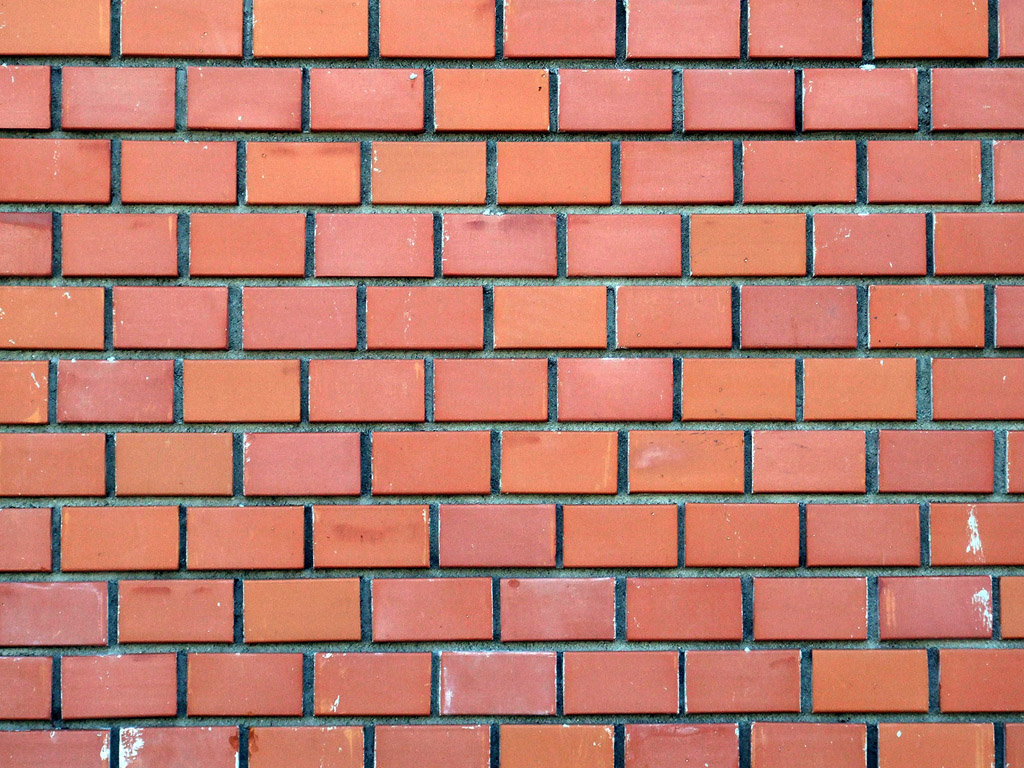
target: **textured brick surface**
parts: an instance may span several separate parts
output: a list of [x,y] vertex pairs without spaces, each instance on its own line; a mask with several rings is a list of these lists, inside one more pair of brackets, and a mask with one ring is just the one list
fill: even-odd
[[0,768],[1023,768],[1024,734],[1024,0],[0,0]]

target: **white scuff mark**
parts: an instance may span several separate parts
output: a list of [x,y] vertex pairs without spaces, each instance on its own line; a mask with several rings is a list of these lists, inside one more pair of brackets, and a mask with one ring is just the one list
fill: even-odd
[[41,386],[37,379],[37,378],[34,372],[30,372],[30,375],[37,389],[41,388]]
[[972,596],[972,603],[978,612],[987,631],[991,631],[993,627],[993,615],[991,605],[991,596],[988,590],[983,588]]
[[445,689],[444,695],[445,705],[445,711],[450,710],[451,705],[453,696],[453,689],[449,687]]
[[898,730],[896,735],[898,739],[902,737],[902,731],[900,730]]
[[976,516],[976,508],[972,505],[969,509],[967,524],[970,537],[966,550],[967,553],[979,555],[983,553],[983,546],[980,536],[978,520]]
[[331,712],[336,714],[340,706],[340,694],[335,700],[331,706]]
[[100,755],[101,761],[108,764],[110,755],[110,733],[105,733],[103,742],[101,746]]
[[137,728],[126,728],[121,731],[119,752],[120,760],[119,764],[121,768],[131,768],[131,763],[138,758],[140,752],[145,745],[141,729]]

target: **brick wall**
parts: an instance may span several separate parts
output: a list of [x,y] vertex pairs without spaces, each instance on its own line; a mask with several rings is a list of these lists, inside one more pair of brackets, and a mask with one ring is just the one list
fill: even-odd
[[0,0],[0,768],[1021,768],[1024,748],[1024,66],[1024,0],[503,0],[249,0]]

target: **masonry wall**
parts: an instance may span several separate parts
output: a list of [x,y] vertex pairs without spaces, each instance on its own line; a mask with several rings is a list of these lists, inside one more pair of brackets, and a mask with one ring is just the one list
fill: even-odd
[[0,768],[1017,768],[1024,765],[1024,569],[1024,0],[34,0],[0,0],[0,725]]

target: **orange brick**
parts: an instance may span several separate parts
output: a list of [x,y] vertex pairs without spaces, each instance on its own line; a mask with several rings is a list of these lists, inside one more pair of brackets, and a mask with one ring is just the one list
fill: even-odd
[[879,437],[879,491],[884,492],[903,492],[962,493],[966,492],[991,493],[993,488],[994,435],[991,431],[891,430],[881,430]]
[[173,131],[175,127],[175,104],[176,82],[174,69],[169,67],[76,67],[62,67],[61,124],[64,129],[89,130],[162,130]]
[[617,325],[618,348],[729,348],[732,342],[731,292],[727,286],[622,286],[616,289]]
[[434,74],[435,128],[439,131],[547,131],[550,125],[548,71],[541,69],[435,69]]
[[302,655],[295,653],[190,653],[187,662],[187,711],[190,716],[296,716],[302,713]]
[[683,492],[742,492],[744,484],[744,458],[743,433],[736,431],[634,431],[629,433],[629,487],[632,492],[653,492],[660,493]]
[[215,3],[204,0],[123,0],[121,27],[122,33],[122,54],[134,56],[242,57],[243,0],[221,0]]
[[170,423],[173,419],[173,392],[174,366],[172,361],[150,360],[60,360],[58,364],[57,416],[59,422],[141,422]]
[[1024,563],[1024,506],[1015,503],[943,504],[935,503],[930,507],[931,560],[934,565],[1017,565]]
[[0,646],[102,646],[107,644],[107,582],[76,582],[32,583],[0,582],[0,600],[3,604],[5,623],[0,629]]
[[754,637],[758,640],[867,640],[867,584],[865,578],[754,578]]
[[566,505],[563,510],[564,523],[564,562],[566,567],[675,567],[679,564],[678,541],[678,515],[674,505]]
[[497,199],[500,204],[520,205],[567,204],[609,204],[611,200],[611,145],[605,142],[497,142],[498,179],[497,184]]
[[99,288],[9,286],[0,288],[0,307],[4,311],[0,318],[0,337],[7,349],[102,349],[104,328],[103,291]]
[[183,368],[184,416],[185,422],[297,422],[300,417],[300,366],[298,360],[185,360]]
[[952,202],[981,203],[981,147],[978,141],[868,141],[868,201],[874,203]]
[[685,114],[684,121],[686,131],[793,131],[795,127],[795,76],[793,70],[746,70],[688,69],[683,71],[683,83]]
[[330,69],[312,68],[310,72],[310,118],[312,131],[334,130],[365,131],[379,130],[392,131],[422,131],[424,127],[424,78],[422,69]]
[[434,359],[434,417],[436,421],[542,421],[548,419],[548,362],[544,359]]
[[935,258],[935,272],[939,275],[967,275],[1018,274],[1024,272],[1017,255],[1024,244],[1024,217],[1013,213],[940,213],[935,216],[934,238]]
[[110,141],[94,139],[32,139],[0,138],[0,167],[5,168],[0,180],[0,202],[109,203],[111,198],[111,154]]
[[815,276],[910,275],[924,275],[926,271],[926,217],[922,214],[818,214],[813,217],[814,233],[814,272]]
[[6,731],[0,735],[0,747],[11,760],[13,765],[40,768],[60,768],[69,758],[85,768],[108,768],[108,761],[99,757],[110,749],[110,732],[106,730],[33,730],[29,731]]
[[500,729],[500,756],[502,768],[556,768],[570,764],[576,768],[607,768],[613,764],[614,746],[614,727],[610,725],[527,725],[501,724]]
[[441,713],[447,715],[482,715],[493,714],[524,715],[554,715],[556,711],[556,654],[551,652],[533,653],[505,652],[501,653],[443,652],[441,656],[440,682],[442,701]]
[[372,616],[373,642],[417,641],[492,640],[492,592],[490,578],[459,578],[391,579],[373,579],[372,590],[373,615]]
[[0,129],[49,129],[51,125],[50,104],[50,66],[19,66],[6,66],[4,72],[5,76],[0,83]]
[[873,8],[874,55],[880,58],[930,58],[943,57],[966,58],[984,58],[988,53],[988,21],[987,8],[969,0],[881,0]]
[[490,758],[490,731],[488,725],[388,725],[375,728],[375,764],[380,768],[402,768],[410,758],[424,768],[474,768],[487,765]]
[[795,361],[791,359],[706,359],[695,358],[683,360],[682,419],[687,420],[709,421],[726,420],[796,420],[796,386]]
[[866,452],[865,433],[861,431],[843,430],[830,431],[780,430],[778,431],[753,431],[753,492],[864,493],[866,488]]
[[429,513],[426,505],[353,505],[349,506],[314,506],[313,511],[313,560],[316,568],[365,568],[398,567],[424,568],[429,566]]
[[288,433],[252,433],[245,435],[243,442],[244,458],[244,488],[246,494],[257,496],[358,495],[360,488],[360,475],[361,463],[359,434],[326,432],[321,433],[292,432]]
[[742,314],[741,348],[746,349],[827,348],[853,348],[857,346],[858,325],[856,288],[852,286],[786,286],[744,285],[741,292]]
[[924,649],[902,650],[828,650],[814,649],[812,653],[812,708],[814,712],[924,712],[928,710],[929,686],[927,653]]
[[995,290],[996,316],[996,346],[1002,348],[1024,346],[1024,288],[1013,286],[997,286]]
[[359,578],[344,579],[246,580],[244,584],[244,635],[246,643],[357,641],[361,638]]
[[431,653],[335,653],[317,654],[314,661],[315,671],[314,712],[318,715],[385,715],[429,715],[431,708]]
[[680,231],[680,217],[676,215],[569,214],[567,226],[567,271],[569,276],[680,276],[682,269],[682,249]]
[[70,656],[61,660],[61,714],[66,719],[83,719],[174,716],[177,711],[177,661],[174,653],[91,656]]
[[628,578],[627,583],[627,638],[632,641],[694,640],[698,641],[719,640],[740,641],[743,635],[742,600],[741,581],[737,578]]
[[299,507],[283,507],[252,506],[248,507],[192,507],[187,510],[187,568],[193,570],[302,569],[304,561],[304,534],[303,509]]
[[661,713],[674,714],[679,711],[679,654],[674,651],[640,651],[576,652],[568,651],[563,656],[564,682],[564,710],[566,714],[637,713]]
[[918,126],[918,91],[916,70],[895,68],[861,69],[830,68],[826,69],[805,69],[803,75],[803,129],[807,131],[848,130],[916,130]]
[[1002,638],[1024,638],[1024,578],[1004,576],[999,579],[1000,591],[1000,633]]
[[687,503],[685,512],[686,532],[685,561],[688,566],[725,567],[795,567],[799,561],[799,512],[797,504],[707,504]]
[[919,506],[915,504],[807,504],[807,561],[809,566],[919,566],[921,562]]
[[743,168],[744,202],[755,203],[855,203],[857,196],[856,144],[852,141],[753,141],[743,143]]
[[330,143],[288,142],[249,142],[246,147],[246,197],[248,203],[281,205],[298,204],[348,205],[360,203],[360,146],[354,142]]
[[494,288],[494,344],[496,349],[536,349],[566,347],[579,348],[605,348],[607,344],[607,292],[603,286],[499,286]]
[[234,618],[233,581],[228,579],[200,580],[127,580],[120,582],[118,596],[118,641],[124,643],[189,643],[232,642]]
[[883,723],[878,726],[878,760],[880,768],[933,768],[949,763],[960,762],[966,765],[974,764],[991,765],[995,759],[994,728],[991,723]]
[[1024,396],[1024,359],[933,359],[932,367],[933,419],[1020,419],[1024,414],[1021,401]]
[[559,73],[558,116],[560,131],[641,131],[664,132],[673,130],[672,74],[670,70],[614,70],[560,69]]
[[811,768],[821,759],[834,768],[863,768],[867,745],[866,725],[858,723],[806,723],[784,722],[754,722],[751,733],[751,768]]
[[8,433],[0,436],[0,450],[4,458],[0,468],[0,496],[101,496],[105,494],[105,436],[101,433],[78,434]]
[[309,420],[316,422],[412,422],[423,421],[425,412],[424,382],[424,362],[420,360],[312,360],[309,366]]
[[502,640],[506,642],[532,641],[611,640],[615,633],[614,619],[615,611],[614,580],[607,578],[590,578],[552,579],[502,579],[500,587]]
[[0,361],[0,390],[5,394],[0,403],[0,424],[45,424],[48,420],[48,363],[44,361]]
[[980,70],[953,68],[937,68],[932,76],[932,106],[933,126],[934,130],[1012,130],[1024,126],[1024,101],[1018,95],[1024,83],[1024,72],[1012,69],[984,71]]
[[380,4],[380,50],[383,57],[493,58],[495,54],[495,13],[494,0],[382,0]]
[[474,505],[458,505],[442,504],[439,513],[439,560],[441,567],[555,567],[555,531],[556,517],[554,504],[536,505],[513,504],[505,505],[486,504]]
[[305,267],[305,216],[300,213],[271,214],[259,213],[192,213],[191,217],[190,270],[192,276],[303,276]]
[[874,348],[927,347],[982,347],[984,343],[984,290],[982,285],[900,285],[882,286],[874,285],[869,290],[870,345]]
[[484,142],[411,142],[373,141],[372,146],[372,196],[374,204],[441,204],[482,205],[486,198],[486,147]]
[[980,638],[992,638],[993,631],[992,579],[988,576],[956,576],[942,577],[929,576],[925,577],[879,577],[880,635],[881,639]]
[[615,493],[617,488],[618,438],[615,432],[506,432],[502,434],[501,459],[501,490],[505,493],[570,493],[595,494]]
[[113,290],[114,318],[114,348],[163,349],[226,349],[228,345],[228,296],[226,287],[149,287],[115,286]]
[[[691,142],[673,141],[659,142],[625,141],[620,143],[621,193],[622,203],[730,203],[734,202],[733,158],[734,152],[732,143],[724,141]],[[631,9],[638,0],[632,0]]]
[[556,277],[557,272],[557,246],[556,219],[554,215],[538,214],[497,215],[483,214],[448,214],[443,217],[442,270],[445,276],[480,275],[500,275]]
[[[216,142],[208,143],[165,141],[124,141],[122,145],[122,200],[127,203],[182,203],[233,204],[237,201],[236,180],[236,162],[237,152],[235,142]],[[168,168],[175,168],[175,173],[168,173]]]
[[292,68],[188,67],[187,128],[192,129],[243,131],[297,131],[301,129],[301,69]]
[[491,461],[490,434],[483,431],[461,432],[376,432],[373,436],[373,477],[372,486],[374,494],[487,494],[490,490]]
[[1024,693],[1018,683],[1024,667],[1024,649],[1017,648],[941,649],[939,654],[940,690],[940,708],[941,712],[1016,712],[1024,708]]
[[[174,277],[178,275],[177,217],[173,214],[101,214],[63,214],[61,218],[62,226],[62,271],[65,276],[83,277],[87,276]],[[122,289],[118,286],[115,293]]]
[[888,420],[914,420],[917,416],[917,364],[914,358],[890,358],[868,359],[844,358],[809,358],[804,360],[804,418],[809,421]]
[[336,58],[343,57],[365,58],[368,54],[368,0],[350,0],[340,3],[323,0],[253,0],[253,54],[258,57],[285,57],[289,58],[324,57]]
[[431,286],[397,287],[371,286],[366,290],[366,303],[367,345],[369,349],[483,349],[483,292],[480,286]]
[[751,0],[749,8],[749,48],[751,58],[799,58],[803,57],[862,58],[861,17],[862,4],[857,0],[839,0],[826,4],[807,6],[799,0]]
[[0,276],[16,276],[47,277],[52,274],[53,266],[53,215],[48,213],[0,213],[0,249],[5,254],[0,264]]
[[732,275],[755,276],[799,276],[807,273],[806,217],[801,214],[754,214],[734,215],[696,214],[690,217],[690,265],[693,276],[728,276]]
[[563,358],[558,361],[558,416],[560,421],[670,421],[673,413],[673,363],[667,358],[619,359],[581,358]]
[[[2,535],[0,547],[0,572],[49,572],[52,567],[51,542],[51,526],[52,512],[51,508],[39,509],[0,509],[0,531]],[[553,534],[552,536],[552,565],[554,561]],[[554,520],[552,507],[552,534]]]
[[328,287],[268,287],[246,286],[243,290],[243,346],[247,349],[328,349],[355,349],[357,340],[356,317],[356,289],[350,286]]
[[188,754],[198,768],[215,768],[215,766],[228,765],[239,759],[238,747],[239,731],[237,727],[214,726],[201,728],[187,727],[159,727],[123,728],[120,733],[120,744],[115,747],[124,758],[123,762],[129,763],[128,755],[133,755],[130,762],[163,764],[175,761],[179,755]]
[[119,433],[115,440],[115,485],[118,496],[232,495],[233,471],[232,436],[226,433]]
[[249,732],[249,765],[253,768],[282,768],[288,765],[305,766],[330,765],[334,768],[362,768],[364,744],[363,729],[357,726],[330,727],[271,727],[261,726],[252,728]]
[[434,273],[432,216],[428,214],[317,214],[315,244],[317,277],[432,277]]
[[52,713],[51,693],[52,687],[52,659],[45,657],[1,657],[0,665],[0,715],[6,719],[19,720],[49,720]]
[[110,3],[104,0],[9,0],[4,4],[3,13],[4,26],[0,28],[0,54],[7,56],[57,55],[62,56],[109,56],[111,52],[110,29]]
[[740,54],[740,5],[734,0],[632,0],[627,7],[627,50],[629,58],[689,58],[702,59],[711,58],[738,59]]
[[723,651],[686,651],[685,656],[685,705],[687,713],[722,712],[798,712],[800,708],[800,688],[801,666],[800,652],[796,650],[760,650],[756,651],[727,650]]
[[993,163],[994,187],[994,202],[1018,202],[1024,199],[1024,142],[1018,141],[997,141],[993,143],[994,152]]

